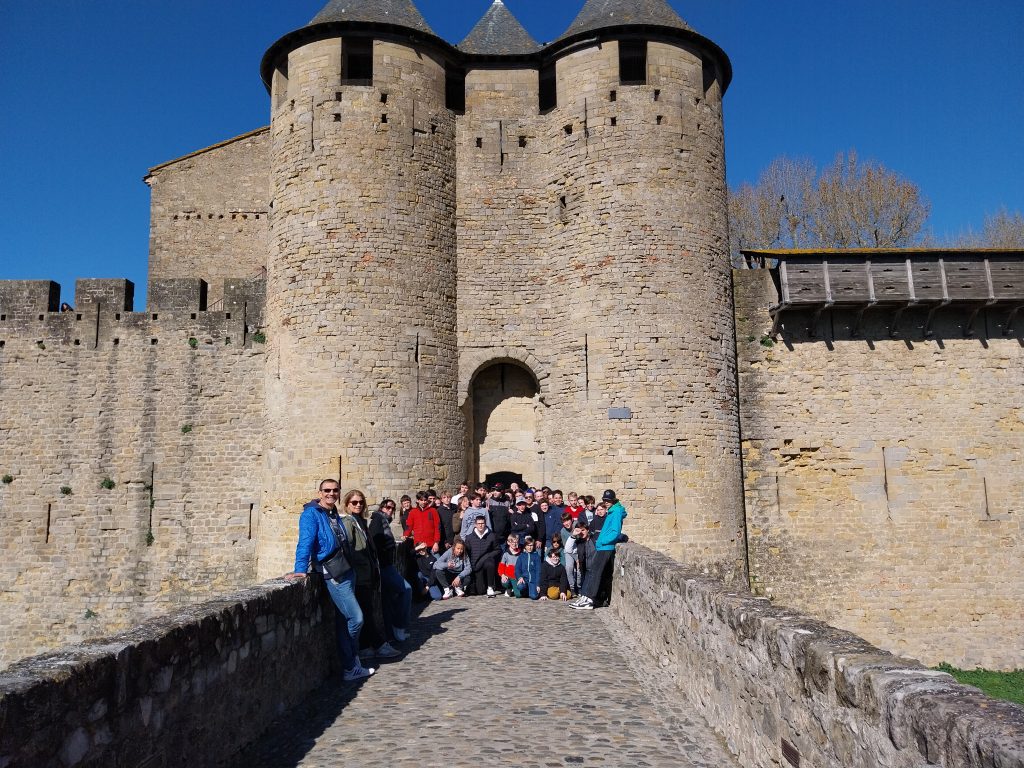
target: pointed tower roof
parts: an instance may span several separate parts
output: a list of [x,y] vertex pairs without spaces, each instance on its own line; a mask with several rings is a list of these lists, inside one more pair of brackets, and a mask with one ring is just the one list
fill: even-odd
[[568,29],[559,39],[563,39],[609,27],[628,25],[651,25],[668,27],[680,30],[693,31],[664,0],[588,0]]
[[495,0],[487,12],[458,46],[460,50],[472,54],[495,55],[516,55],[536,52],[541,47],[504,4],[502,0]]
[[308,26],[336,22],[367,22],[402,26],[432,35],[435,34],[411,0],[330,0],[327,4],[311,21]]

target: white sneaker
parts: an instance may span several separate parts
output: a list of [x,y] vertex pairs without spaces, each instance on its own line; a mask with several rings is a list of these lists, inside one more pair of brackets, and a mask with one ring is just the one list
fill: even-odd
[[403,642],[407,640],[409,636],[408,631],[403,629],[397,628],[393,628],[393,633],[395,640],[399,642]]
[[453,593],[453,589],[449,587],[445,589],[441,600],[446,600],[452,597]]
[[402,655],[401,652],[396,649],[388,643],[386,642],[376,649],[376,656],[379,658],[394,658]]
[[487,597],[492,598],[497,596],[497,594],[493,588],[494,587],[488,587],[487,592]]
[[360,664],[358,664],[351,669],[344,672],[343,677],[344,681],[351,682],[367,678],[373,675],[376,670],[372,667],[368,668],[364,667]]
[[455,592],[458,597],[465,597],[465,591],[460,587],[455,587]]
[[581,596],[578,601],[571,605],[572,608],[579,610],[593,610],[594,608],[593,602],[588,596]]

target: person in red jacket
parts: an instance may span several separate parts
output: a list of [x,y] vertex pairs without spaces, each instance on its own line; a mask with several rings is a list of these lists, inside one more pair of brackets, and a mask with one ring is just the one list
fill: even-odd
[[428,492],[420,491],[416,493],[417,506],[410,511],[404,530],[405,535],[412,538],[415,545],[423,543],[430,547],[433,553],[438,553],[441,536],[440,516],[436,508],[428,505]]

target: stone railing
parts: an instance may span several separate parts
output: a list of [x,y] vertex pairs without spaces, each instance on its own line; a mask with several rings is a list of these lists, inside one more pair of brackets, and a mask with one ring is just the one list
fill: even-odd
[[0,766],[127,766],[214,765],[253,739],[274,719],[319,685],[335,666],[332,609],[315,583],[291,584],[277,580],[152,621],[114,637],[23,660],[0,673]]
[[636,544],[621,545],[616,559],[613,610],[631,629],[665,675],[671,676],[681,694],[720,732],[743,765],[759,768],[803,765],[818,768],[906,768],[935,765],[947,768],[1024,768],[1024,708],[986,697],[976,689],[957,684],[952,677],[876,649],[862,639],[750,595],[729,592],[718,582]]

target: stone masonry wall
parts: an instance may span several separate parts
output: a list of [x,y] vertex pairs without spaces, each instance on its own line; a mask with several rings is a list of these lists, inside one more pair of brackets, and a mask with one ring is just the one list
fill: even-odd
[[298,515],[322,478],[339,475],[344,488],[361,488],[371,500],[428,486],[451,487],[463,467],[464,421],[456,403],[455,264],[455,117],[445,106],[445,62],[400,42],[374,41],[374,86],[342,84],[342,40],[335,38],[309,43],[289,53],[285,99],[276,98],[272,124],[272,244],[268,275],[267,460],[265,511],[258,568],[261,575],[277,575],[292,570]]
[[333,653],[333,608],[313,581],[303,584],[267,583],[145,623],[123,634],[24,660],[0,674],[0,765],[10,768],[59,765],[68,768],[135,766],[158,768],[184,765],[215,766],[261,733],[273,719],[302,701],[338,665]]
[[[537,71],[480,69],[467,75],[467,113],[459,118],[459,180],[458,193],[460,402],[472,396],[472,380],[487,364],[511,359],[529,368],[539,380],[541,409],[537,419],[542,476],[532,481],[592,492],[614,486],[631,510],[631,531],[643,542],[732,577],[743,572],[741,496],[731,294],[728,272],[721,100],[717,82],[705,93],[701,54],[667,42],[650,42],[647,85],[623,86],[619,82],[618,42],[608,41],[567,54],[557,61],[558,107],[539,115]],[[611,408],[628,408],[628,418],[611,420]],[[499,296],[495,286],[507,282],[509,289]]]
[[259,475],[262,426],[263,348],[248,335],[247,315],[259,315],[260,288],[251,286],[248,303],[235,290],[245,282],[229,284],[230,312],[199,312],[200,281],[158,281],[149,312],[131,312],[128,281],[79,281],[74,313],[49,312],[49,283],[0,284],[0,564],[0,667],[25,655],[128,627],[142,619],[252,581],[258,521]]
[[887,654],[858,637],[746,593],[729,592],[720,582],[636,544],[620,545],[615,562],[612,608],[646,649],[662,677],[673,681],[683,697],[721,734],[742,765],[755,768],[803,765],[818,768],[919,768],[925,765],[947,768],[1024,767],[1024,707],[990,699],[976,689],[957,684],[951,676]]
[[221,287],[225,278],[258,276],[266,266],[269,241],[269,128],[262,128],[151,169],[145,180],[151,189],[149,281],[173,278],[198,278],[210,284],[209,302],[213,307],[222,297]]
[[766,270],[735,272],[743,423],[743,447],[751,579],[756,591],[861,635],[886,650],[917,657],[931,665],[946,661],[965,667],[1014,668],[1024,667],[1024,482],[1024,341],[998,333],[999,309],[978,323],[994,330],[982,338],[963,338],[968,313],[949,309],[937,315],[934,339],[921,334],[926,312],[904,314],[898,338],[889,338],[887,327],[892,311],[868,313],[863,338],[850,338],[853,313],[822,317],[815,340],[808,337],[809,315],[789,318],[779,343],[767,347],[768,306],[777,300]]

